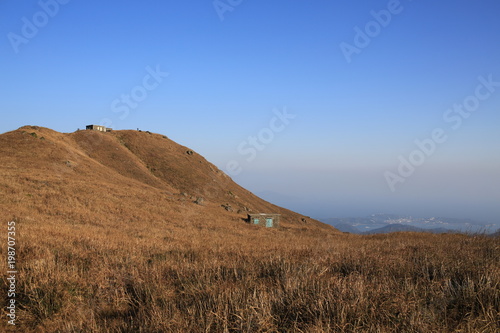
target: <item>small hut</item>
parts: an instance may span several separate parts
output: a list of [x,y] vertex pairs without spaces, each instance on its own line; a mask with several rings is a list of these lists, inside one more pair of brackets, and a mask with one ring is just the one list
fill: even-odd
[[280,221],[280,214],[270,214],[261,213],[257,214],[248,214],[247,222],[251,224],[264,226],[270,228],[274,228],[279,227]]
[[88,130],[94,130],[104,132],[109,132],[113,130],[110,128],[106,128],[105,126],[99,125],[87,125],[86,128]]

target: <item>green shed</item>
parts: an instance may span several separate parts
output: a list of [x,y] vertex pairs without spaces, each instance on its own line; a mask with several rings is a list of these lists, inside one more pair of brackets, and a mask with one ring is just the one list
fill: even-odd
[[259,225],[264,226],[268,228],[274,228],[279,227],[280,221],[280,214],[273,214],[260,213],[256,214],[248,214],[248,218],[247,219],[248,223],[255,225]]

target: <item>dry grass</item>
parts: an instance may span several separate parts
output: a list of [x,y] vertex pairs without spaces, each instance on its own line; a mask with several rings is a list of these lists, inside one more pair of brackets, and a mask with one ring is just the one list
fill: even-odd
[[[141,223],[101,227],[32,221],[19,221],[19,256],[20,266],[18,299],[21,304],[19,327],[25,332],[332,332],[497,332],[500,327],[500,249],[498,239],[477,236],[413,234],[407,233],[379,236],[322,235],[318,233],[271,230],[250,226],[214,231],[211,225],[164,228],[161,224],[145,221]],[[4,268],[5,249],[1,248]]]
[[[5,207],[0,218],[4,223],[11,219],[17,220],[18,282],[18,332],[497,332],[500,328],[500,239],[477,236],[405,233],[375,236],[344,235],[311,220],[303,224],[300,215],[281,209],[285,219],[282,230],[268,229],[243,223],[241,212],[226,212],[219,204],[229,202],[234,208],[245,206],[256,211],[276,208],[253,196],[227,179],[199,156],[185,155],[185,149],[157,135],[149,153],[139,150],[149,143],[146,133],[116,133],[112,135],[83,132],[66,135],[42,129],[32,129],[38,137],[20,131],[0,136],[0,204]],[[6,267],[6,247],[0,248],[0,267]],[[206,197],[205,205],[199,205],[192,202],[199,195]],[[191,174],[187,171],[194,163],[197,171]],[[0,236],[5,245],[6,232]],[[0,304],[5,309],[7,298]]]

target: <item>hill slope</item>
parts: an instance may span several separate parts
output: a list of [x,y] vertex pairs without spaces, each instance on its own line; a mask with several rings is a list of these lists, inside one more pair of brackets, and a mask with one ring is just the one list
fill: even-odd
[[0,188],[7,217],[21,217],[42,220],[49,218],[75,223],[109,224],[107,222],[153,220],[162,221],[168,224],[197,223],[209,223],[217,221],[216,225],[230,221],[245,225],[243,220],[248,212],[282,213],[282,227],[287,228],[315,229],[334,231],[330,226],[268,203],[236,184],[225,174],[198,154],[172,141],[165,136],[148,132],[130,131],[116,131],[109,133],[93,131],[81,131],[65,134],[37,126],[26,126],[17,130],[0,135]]

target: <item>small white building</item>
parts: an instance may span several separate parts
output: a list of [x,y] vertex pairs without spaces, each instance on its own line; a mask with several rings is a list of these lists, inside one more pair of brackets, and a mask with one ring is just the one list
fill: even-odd
[[86,128],[88,130],[94,130],[104,132],[110,132],[113,130],[110,128],[106,128],[105,126],[97,125],[87,125]]

